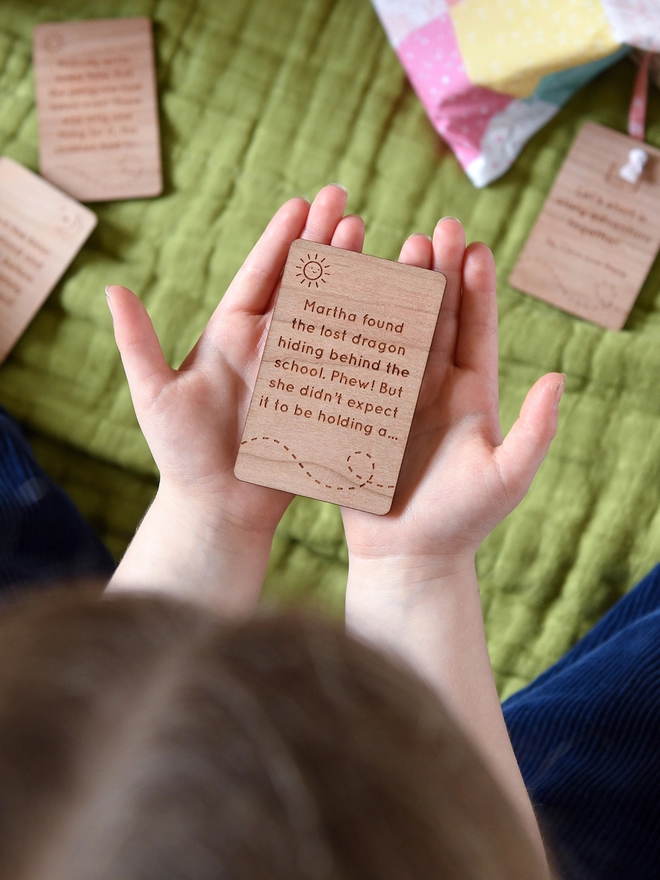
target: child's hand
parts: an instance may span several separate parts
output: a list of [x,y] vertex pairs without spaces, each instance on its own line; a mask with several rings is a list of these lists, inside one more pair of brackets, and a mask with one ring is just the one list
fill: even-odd
[[[233,469],[281,274],[291,243],[299,237],[348,249],[361,250],[365,233],[361,219],[345,215],[346,191],[333,184],[322,189],[311,206],[303,199],[292,199],[279,210],[237,274],[198,342],[178,370],[167,365],[151,321],[139,299],[126,288],[111,286],[107,291],[115,332],[138,420],[160,472],[158,496],[121,566],[121,580],[141,583],[173,580],[172,568],[179,570],[185,562],[187,579],[226,580],[228,554],[232,556],[231,575],[242,579],[246,572],[252,581],[251,595],[260,588],[275,527],[293,496],[235,479]],[[157,532],[160,536],[158,552],[167,552],[168,562],[155,564]],[[200,560],[201,571],[195,569],[194,560]],[[140,544],[139,559],[134,544]]]
[[479,543],[522,499],[546,453],[557,428],[557,410],[564,379],[559,373],[543,376],[529,392],[518,420],[503,441],[499,422],[497,322],[495,270],[491,253],[482,243],[466,247],[461,223],[447,218],[438,224],[432,241],[415,235],[404,244],[401,261],[442,271],[447,277],[447,287],[391,512],[383,517],[343,508],[342,512],[349,551],[349,574],[346,597],[346,623],[355,633],[402,657],[435,688],[478,747],[516,809],[538,853],[540,870],[546,866],[542,838],[507,734],[487,652],[474,559]]
[[403,246],[400,261],[442,271],[447,277],[447,287],[391,512],[381,517],[349,509],[342,510],[349,551],[352,559],[379,559],[411,566],[422,572],[450,573],[473,561],[476,550],[484,538],[522,499],[547,451],[557,428],[557,409],[563,388],[563,377],[557,373],[543,376],[530,391],[516,423],[503,441],[498,414],[498,361],[495,263],[489,250],[483,243],[465,247],[465,235],[459,222],[448,217],[437,224],[432,243],[424,236],[413,236]]

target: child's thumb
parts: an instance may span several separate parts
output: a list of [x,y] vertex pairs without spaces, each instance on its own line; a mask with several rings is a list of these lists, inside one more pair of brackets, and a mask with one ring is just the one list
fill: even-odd
[[550,373],[541,377],[529,391],[521,409],[519,418],[512,427],[501,445],[495,450],[494,455],[507,495],[515,506],[524,496],[546,455],[557,430],[558,418],[558,407],[563,393],[566,377],[559,373]]
[[142,404],[148,404],[157,396],[169,374],[169,369],[151,320],[139,298],[127,288],[116,285],[106,287],[106,295],[113,320],[115,338],[122,360],[134,404],[137,408]]

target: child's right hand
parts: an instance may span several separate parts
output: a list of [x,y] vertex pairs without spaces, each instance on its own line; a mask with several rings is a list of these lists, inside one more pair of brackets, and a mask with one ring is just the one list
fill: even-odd
[[345,189],[332,184],[321,189],[311,206],[304,199],[292,199],[278,211],[234,279],[193,349],[178,370],[168,365],[147,312],[138,298],[130,290],[115,285],[106,291],[113,316],[115,335],[127,376],[136,414],[161,476],[158,494],[111,584],[167,590],[181,594],[183,590],[226,613],[247,613],[252,609],[261,589],[275,527],[293,495],[237,480],[233,470],[282,271],[292,242],[299,238],[359,251],[362,247],[365,226],[357,216],[344,216],[347,197]]

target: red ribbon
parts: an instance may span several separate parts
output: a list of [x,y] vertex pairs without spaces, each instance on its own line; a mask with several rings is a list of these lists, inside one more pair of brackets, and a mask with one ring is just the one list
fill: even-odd
[[628,118],[628,132],[630,136],[644,142],[645,134],[645,128],[648,88],[648,72],[651,52],[645,52],[642,57],[634,84],[633,95]]

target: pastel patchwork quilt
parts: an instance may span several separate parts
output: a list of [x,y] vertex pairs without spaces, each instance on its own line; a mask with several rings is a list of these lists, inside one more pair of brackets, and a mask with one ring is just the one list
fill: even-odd
[[[0,402],[22,421],[44,466],[64,485],[116,555],[120,555],[153,495],[157,473],[134,417],[105,302],[104,285],[117,282],[134,288],[148,307],[170,362],[177,365],[191,348],[241,262],[278,206],[291,195],[313,196],[324,183],[338,180],[350,189],[349,209],[365,216],[367,252],[396,260],[401,241],[412,232],[430,232],[441,215],[460,216],[471,240],[485,240],[494,250],[499,272],[501,414],[505,430],[514,422],[528,387],[546,370],[563,370],[568,376],[559,434],[526,500],[484,543],[477,560],[491,657],[502,695],[513,692],[554,661],[657,561],[660,551],[660,264],[655,264],[623,331],[610,333],[512,289],[508,277],[578,128],[587,118],[624,132],[636,68],[628,57],[616,61],[580,89],[526,144],[513,168],[489,186],[476,190],[429,120],[368,0],[4,0],[0,5],[0,153],[39,170],[31,32],[38,22],[143,15],[153,19],[165,188],[158,198],[95,204],[99,225],[0,370]],[[299,498],[286,514],[274,543],[265,601],[272,604],[301,604],[341,613],[346,575],[346,553],[338,508]],[[421,28],[449,40],[436,21],[446,6],[428,1],[417,27],[399,33],[410,42]],[[653,86],[649,95],[647,139],[660,147],[660,95]],[[609,37],[588,61],[602,64],[618,49]],[[536,90],[549,78],[548,61],[523,87]],[[506,94],[500,112],[537,99],[523,96]],[[502,69],[496,88],[514,80],[515,71]],[[467,13],[471,0],[451,5],[452,16]],[[471,56],[470,65],[491,63],[490,40],[481,61]]]
[[629,51],[630,45],[654,51],[660,50],[660,5],[654,0],[557,0],[551,3],[526,0],[373,0],[386,32],[435,129],[446,140],[474,185],[482,187],[500,176],[510,167],[528,139],[549,121],[579,88]]

